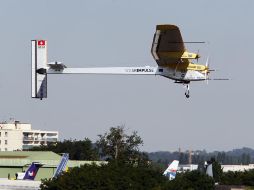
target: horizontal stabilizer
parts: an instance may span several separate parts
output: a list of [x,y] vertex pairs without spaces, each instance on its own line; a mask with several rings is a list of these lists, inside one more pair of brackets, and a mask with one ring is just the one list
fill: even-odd
[[59,62],[51,62],[49,63],[48,64],[49,68],[55,71],[61,71],[66,68],[67,68],[63,63]]

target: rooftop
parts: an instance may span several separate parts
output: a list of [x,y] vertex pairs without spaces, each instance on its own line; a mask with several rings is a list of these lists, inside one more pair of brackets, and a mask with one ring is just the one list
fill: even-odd
[[[59,163],[61,159],[61,155],[59,155],[53,152],[49,151],[3,151],[5,152],[0,152],[0,166],[11,166],[15,167],[20,166],[25,166],[29,165],[33,162],[39,162],[43,164],[43,167],[56,167]],[[69,160],[67,166],[68,167],[78,167],[81,165],[94,163],[97,164],[102,164],[107,162],[99,161],[85,161]]]

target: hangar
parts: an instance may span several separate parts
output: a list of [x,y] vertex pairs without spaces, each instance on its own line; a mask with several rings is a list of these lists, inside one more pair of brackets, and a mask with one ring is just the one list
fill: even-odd
[[[43,165],[39,170],[36,176],[35,180],[48,179],[52,177],[61,159],[61,155],[59,155],[53,152],[49,151],[7,151],[1,152],[0,150],[0,178],[6,178],[10,177],[11,179],[15,179],[15,175],[17,172],[21,172],[26,171],[26,170],[32,162],[39,162],[43,164]],[[67,164],[67,168],[80,167],[81,165],[94,163],[99,165],[101,164],[105,164],[108,162],[102,161],[85,161],[69,160]]]

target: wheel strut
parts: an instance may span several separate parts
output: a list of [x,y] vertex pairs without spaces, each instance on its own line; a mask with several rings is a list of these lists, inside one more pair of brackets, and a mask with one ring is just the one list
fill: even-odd
[[190,89],[189,84],[186,84],[186,90],[185,94],[186,98],[189,98],[190,96]]

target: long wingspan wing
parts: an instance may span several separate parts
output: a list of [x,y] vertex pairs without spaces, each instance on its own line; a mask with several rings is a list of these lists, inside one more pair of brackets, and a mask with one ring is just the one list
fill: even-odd
[[174,25],[157,25],[156,30],[153,41],[152,46],[151,52],[154,58],[159,66],[166,66],[171,64],[175,64],[181,60],[181,57],[185,51],[185,49],[184,45],[180,31],[178,27]]

